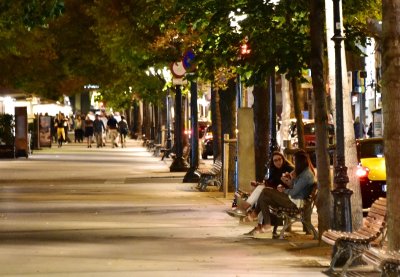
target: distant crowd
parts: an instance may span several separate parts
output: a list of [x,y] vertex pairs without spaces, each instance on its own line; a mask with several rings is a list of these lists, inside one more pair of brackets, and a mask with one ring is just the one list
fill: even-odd
[[69,117],[60,112],[56,116],[51,118],[51,137],[52,141],[57,143],[59,148],[64,144],[70,143],[71,139],[68,134],[72,129],[74,132],[74,143],[81,143],[86,142],[87,148],[92,148],[92,144],[95,144],[97,148],[105,147],[109,141],[111,148],[118,147],[126,147],[126,137],[129,132],[129,126],[124,116],[115,116],[112,114],[106,115],[105,113],[97,114],[82,114]]

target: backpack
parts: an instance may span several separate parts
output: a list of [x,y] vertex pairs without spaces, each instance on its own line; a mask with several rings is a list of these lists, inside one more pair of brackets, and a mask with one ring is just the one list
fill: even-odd
[[128,133],[128,126],[126,122],[122,120],[121,120],[118,125],[119,129],[119,132],[122,134],[127,135]]

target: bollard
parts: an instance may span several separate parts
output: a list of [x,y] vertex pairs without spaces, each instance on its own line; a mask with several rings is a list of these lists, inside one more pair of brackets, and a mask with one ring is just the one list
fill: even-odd
[[228,190],[228,177],[229,171],[228,173],[229,167],[229,134],[224,134],[224,138],[223,157],[224,157],[223,162],[223,190],[224,198],[227,198]]

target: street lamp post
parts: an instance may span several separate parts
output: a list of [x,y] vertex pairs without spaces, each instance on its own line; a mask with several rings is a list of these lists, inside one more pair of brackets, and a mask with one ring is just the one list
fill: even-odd
[[341,32],[340,11],[340,0],[333,0],[334,24],[334,35],[332,39],[335,45],[335,67],[336,99],[336,157],[337,163],[334,170],[334,178],[335,188],[332,193],[334,199],[333,228],[335,230],[350,232],[352,231],[351,209],[350,198],[353,192],[345,187],[349,180],[347,173],[347,167],[345,166],[344,143],[343,107],[343,96],[342,75],[341,52],[341,44],[344,39]]
[[[167,149],[171,149],[172,145],[171,132],[171,121],[170,108],[171,110],[170,103],[170,93],[168,88],[168,92],[166,98],[166,120],[167,130],[166,147]],[[169,157],[169,153],[168,150],[165,154],[167,158]]]
[[191,94],[190,96],[191,126],[191,152],[190,167],[183,179],[183,183],[195,182],[199,182],[199,176],[194,172],[198,169],[199,163],[199,148],[198,141],[199,137],[198,126],[198,115],[197,98],[198,94],[197,87],[197,82],[192,79],[190,89]]
[[269,150],[270,158],[274,151],[277,151],[279,147],[278,146],[277,142],[276,121],[276,102],[275,81],[275,71],[270,77],[269,91],[270,95],[270,103],[269,101],[270,109],[270,141]]
[[174,126],[175,134],[175,153],[176,155],[170,167],[170,172],[187,172],[189,166],[183,156],[183,130],[182,107],[182,93],[180,85],[176,85],[175,88],[175,128]]

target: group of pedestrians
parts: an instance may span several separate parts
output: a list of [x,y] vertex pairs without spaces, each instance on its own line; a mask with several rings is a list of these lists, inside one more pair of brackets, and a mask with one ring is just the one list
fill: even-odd
[[[126,147],[126,137],[129,131],[128,124],[123,115],[119,122],[111,113],[109,116],[96,114],[92,121],[93,116],[87,115],[77,115],[73,121],[74,133],[74,142],[82,143],[85,139],[87,148],[92,148],[92,143],[95,141],[97,149],[106,146],[108,136],[110,139],[111,147],[114,148],[119,146]],[[68,130],[67,119],[62,113],[58,113],[54,120],[54,126],[58,147],[62,147],[62,145],[68,138]]]

